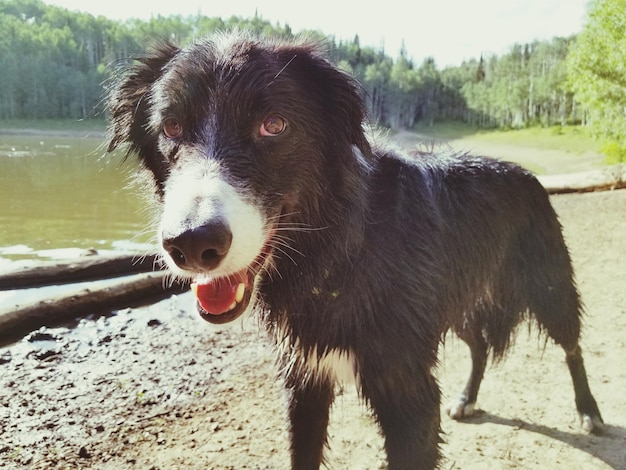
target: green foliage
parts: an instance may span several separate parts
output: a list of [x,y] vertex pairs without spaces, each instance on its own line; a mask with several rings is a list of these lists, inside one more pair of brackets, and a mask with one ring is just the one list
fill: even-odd
[[591,0],[586,26],[578,37],[568,60],[569,84],[576,94],[577,98],[588,113],[587,118],[595,133],[603,142],[603,149],[612,161],[626,161],[626,0]]
[[601,146],[601,150],[606,156],[607,163],[611,164],[618,163],[626,162],[626,146],[616,139],[606,139]]
[[196,37],[216,31],[235,27],[267,35],[290,35],[290,28],[275,26],[257,17],[249,20],[233,17],[227,20],[199,16],[186,18],[179,16],[151,18],[147,21],[133,20],[118,22],[84,13],[78,13],[45,4],[39,0],[3,0],[0,4],[0,101],[0,120],[29,119],[82,119],[103,116],[103,85],[116,64],[142,54],[146,47],[161,38],[184,44]]

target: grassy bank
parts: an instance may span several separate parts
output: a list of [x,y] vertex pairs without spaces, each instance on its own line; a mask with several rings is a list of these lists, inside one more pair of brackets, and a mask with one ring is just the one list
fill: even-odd
[[611,163],[601,149],[601,144],[588,133],[587,129],[580,126],[558,126],[547,128],[538,127],[516,130],[480,130],[466,125],[454,123],[445,123],[426,128],[417,129],[411,132],[404,131],[396,134],[397,139],[409,147],[417,142],[432,140],[449,145],[454,150],[516,162],[538,174],[559,174],[586,171],[600,168]]
[[481,141],[496,144],[502,144],[546,150],[555,150],[575,154],[583,154],[588,152],[601,153],[601,144],[590,135],[586,128],[578,126],[533,127],[516,130],[481,130],[467,125],[456,123],[446,123],[416,130],[421,134],[438,139],[447,140],[459,140],[463,139]]

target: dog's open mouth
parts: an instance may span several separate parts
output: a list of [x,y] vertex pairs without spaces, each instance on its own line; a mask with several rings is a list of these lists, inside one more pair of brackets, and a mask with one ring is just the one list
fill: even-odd
[[197,298],[197,308],[201,317],[208,322],[216,324],[223,324],[233,321],[246,311],[251,301],[254,289],[255,279],[263,267],[270,254],[271,249],[267,246],[262,249],[260,254],[251,265],[241,271],[225,277],[215,278],[201,276],[192,283],[191,288]]

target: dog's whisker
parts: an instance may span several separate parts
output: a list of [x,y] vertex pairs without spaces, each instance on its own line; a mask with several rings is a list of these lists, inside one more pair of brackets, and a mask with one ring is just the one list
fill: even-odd
[[300,212],[291,212],[293,213],[288,213],[276,215],[277,216],[268,217],[268,222],[278,221],[273,228],[276,230],[282,230],[305,231],[316,231],[325,230],[329,228],[328,226],[320,227],[314,227],[310,224],[305,222],[295,221],[286,221],[280,220],[287,217],[300,214]]
[[292,212],[286,213],[282,213],[268,217],[268,221],[271,221],[279,219],[296,215],[300,215],[302,213],[299,211],[294,211]]
[[296,59],[297,55],[298,54],[294,54],[292,58],[278,71],[271,82],[268,83],[267,87],[271,86],[276,79],[283,73],[292,62]]
[[286,249],[288,249],[302,256],[302,257],[306,257],[306,255],[296,248],[292,246],[289,242],[292,241],[290,238],[278,235],[275,235],[270,242],[271,245],[278,245]]
[[322,227],[318,228],[302,226],[279,226],[274,230],[278,231],[282,231],[303,232],[311,232],[327,230],[329,228],[327,227]]
[[[285,250],[280,247],[282,246],[290,248],[288,245],[274,244],[273,243],[272,248],[275,250],[283,254],[289,258],[293,263],[293,264],[297,266],[298,264],[292,256]],[[299,254],[303,254],[295,250],[293,250]]]
[[277,233],[273,234],[272,239],[275,239],[280,240],[286,242],[294,242],[294,240],[293,238],[283,234],[275,234]]

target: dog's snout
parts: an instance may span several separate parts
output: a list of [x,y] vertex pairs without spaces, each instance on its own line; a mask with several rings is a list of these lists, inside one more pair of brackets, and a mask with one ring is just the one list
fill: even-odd
[[227,254],[232,242],[232,234],[228,226],[219,221],[192,228],[174,236],[163,235],[162,246],[176,264],[181,269],[199,270],[208,271],[216,268]]

